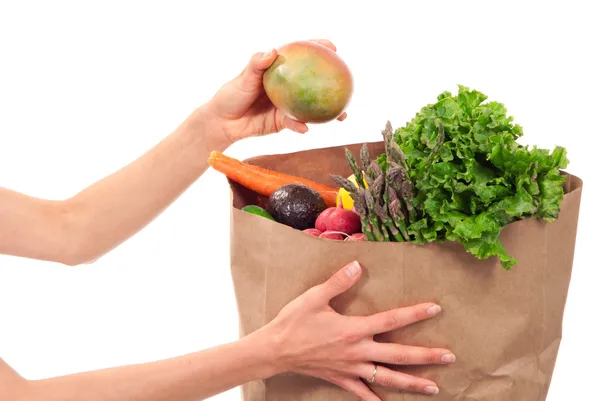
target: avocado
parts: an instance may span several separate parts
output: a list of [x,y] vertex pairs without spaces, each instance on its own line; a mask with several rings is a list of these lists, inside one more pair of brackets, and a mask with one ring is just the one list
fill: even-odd
[[287,184],[277,189],[270,197],[267,204],[267,210],[275,219],[278,222],[300,230],[314,227],[317,216],[326,209],[326,205],[322,197],[314,189],[302,184]]

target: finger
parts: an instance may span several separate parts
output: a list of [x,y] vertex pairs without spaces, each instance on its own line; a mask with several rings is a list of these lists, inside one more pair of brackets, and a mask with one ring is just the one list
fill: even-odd
[[374,369],[374,364],[362,364],[357,366],[357,372],[358,376],[368,381],[369,385],[377,385],[390,388],[413,392],[418,392],[426,394],[439,394],[439,389],[436,383],[430,380],[410,375],[392,370],[382,366],[377,366],[375,377],[375,381],[372,383],[370,382],[373,377]]
[[362,270],[360,265],[358,262],[354,261],[342,268],[324,283],[317,286],[317,293],[322,301],[328,302],[335,297],[350,289],[353,285],[357,283],[361,275]]
[[330,41],[326,39],[313,39],[312,42],[315,42],[327,47],[332,50],[335,51],[337,51],[337,49],[335,45]]
[[296,121],[289,117],[284,115],[282,121],[282,126],[295,132],[302,134],[306,133],[308,131],[308,127],[306,124]]
[[380,343],[374,341],[370,342],[366,342],[359,354],[362,359],[395,365],[420,365],[447,364],[455,362],[456,358],[452,352],[446,349],[440,348],[430,348],[410,346],[388,343]]
[[263,53],[255,53],[251,58],[248,64],[240,76],[238,84],[240,89],[245,92],[250,92],[254,93],[262,86],[262,77],[265,70],[270,67],[277,57],[277,51],[274,49]]
[[260,54],[260,57],[253,58],[254,62],[255,62],[254,67],[256,71],[262,74],[262,72],[270,67],[276,59],[278,54],[276,49],[272,49],[264,53]]
[[339,121],[344,121],[347,117],[347,113],[345,112],[344,112],[336,119]]
[[368,335],[373,335],[395,330],[406,326],[435,316],[441,312],[441,306],[431,303],[423,303],[412,306],[396,309],[372,315],[365,318],[366,322],[365,327]]
[[364,401],[381,401],[381,399],[364,383],[357,379],[343,378],[336,382],[337,386],[338,385],[347,391],[357,396],[359,400]]

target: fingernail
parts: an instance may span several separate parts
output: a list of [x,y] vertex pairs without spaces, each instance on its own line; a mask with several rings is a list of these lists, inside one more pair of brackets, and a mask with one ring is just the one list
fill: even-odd
[[432,306],[427,309],[427,313],[430,315],[435,315],[441,312],[441,308],[439,305],[435,305],[433,306]]
[[272,52],[272,50],[268,50],[270,51],[263,53],[262,58],[265,59],[269,58],[271,56]]
[[424,390],[426,393],[431,394],[438,394],[439,392],[439,388],[434,386],[426,386]]
[[351,263],[345,268],[345,273],[346,273],[348,277],[352,278],[356,276],[360,270],[360,266],[358,262],[356,261],[355,261]]
[[456,356],[453,354],[444,354],[441,359],[442,362],[447,363],[452,363],[456,361]]

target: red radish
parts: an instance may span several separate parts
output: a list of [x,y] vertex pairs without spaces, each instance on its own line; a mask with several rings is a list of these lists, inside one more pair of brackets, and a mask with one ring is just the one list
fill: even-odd
[[353,211],[342,208],[337,208],[330,214],[329,214],[326,222],[326,226],[327,230],[340,231],[348,234],[352,234],[356,233],[361,232],[362,228],[361,220],[359,214]]
[[364,241],[364,234],[362,233],[355,233],[345,239],[345,241]]
[[315,224],[315,228],[321,231],[322,232],[327,231],[327,222],[330,214],[336,210],[338,208],[334,207],[332,207],[325,209],[317,218]]
[[345,233],[332,231],[326,231],[319,235],[319,238],[324,238],[334,240],[344,240],[344,235],[346,235]]
[[322,234],[322,231],[319,230],[314,228],[311,228],[303,230],[303,232],[313,236],[318,237]]
[[356,211],[344,209],[341,204],[337,207],[330,207],[321,213],[316,220],[315,227],[322,232],[329,231],[336,231],[345,233],[349,235],[354,233],[361,232],[362,228],[360,216]]

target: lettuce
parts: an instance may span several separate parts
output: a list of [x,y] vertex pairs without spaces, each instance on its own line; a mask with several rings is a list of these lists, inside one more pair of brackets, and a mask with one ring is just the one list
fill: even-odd
[[[419,217],[408,228],[413,242],[439,242],[449,240],[461,242],[468,252],[482,259],[497,257],[505,269],[509,269],[518,262],[509,255],[499,239],[500,230],[509,223],[522,219],[537,218],[550,222],[557,218],[564,194],[563,185],[566,177],[559,172],[569,164],[566,149],[557,146],[553,151],[520,145],[517,141],[523,134],[522,127],[514,123],[503,104],[492,101],[486,102],[488,96],[460,85],[456,97],[446,91],[439,95],[436,102],[423,107],[409,123],[393,132],[393,138],[404,155],[407,167],[407,175],[415,189],[414,206]],[[384,154],[376,159],[384,171],[388,168],[388,157]]]

